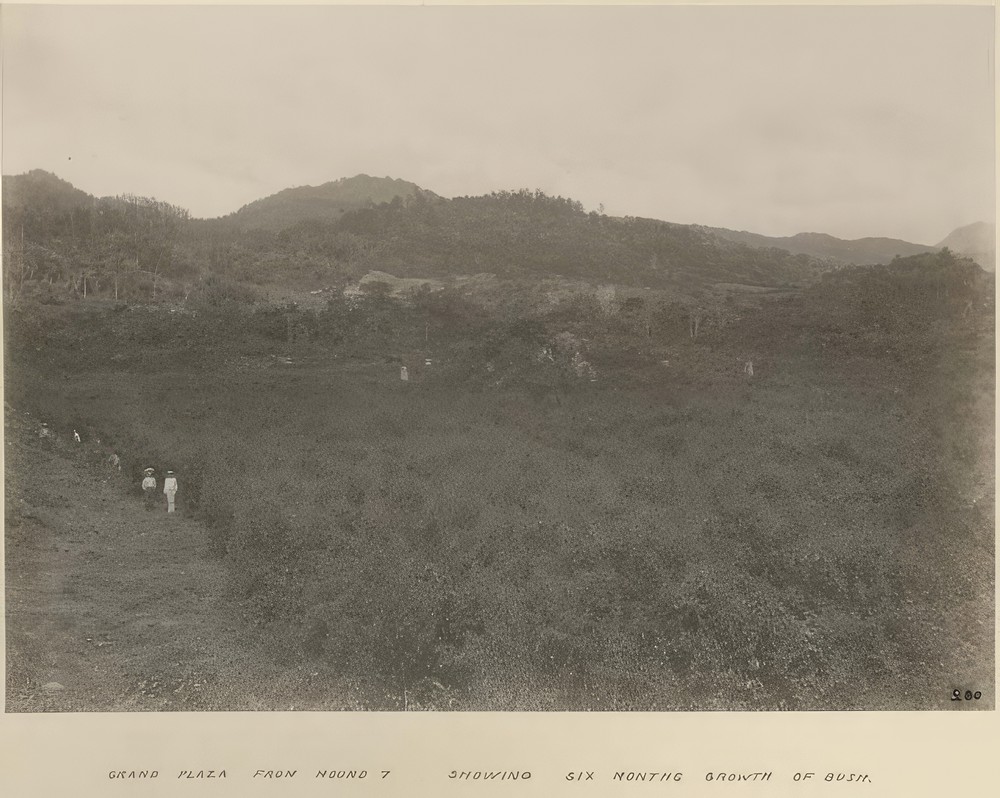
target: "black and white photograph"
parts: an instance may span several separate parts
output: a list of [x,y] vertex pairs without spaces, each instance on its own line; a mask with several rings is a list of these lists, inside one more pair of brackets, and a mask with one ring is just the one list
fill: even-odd
[[5,713],[630,713],[995,710],[995,63],[993,6],[2,6]]

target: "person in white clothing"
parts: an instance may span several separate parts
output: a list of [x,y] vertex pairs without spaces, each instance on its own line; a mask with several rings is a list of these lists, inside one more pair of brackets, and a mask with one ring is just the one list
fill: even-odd
[[171,513],[175,512],[175,498],[177,491],[177,481],[173,471],[167,471],[163,491],[167,498],[167,512]]

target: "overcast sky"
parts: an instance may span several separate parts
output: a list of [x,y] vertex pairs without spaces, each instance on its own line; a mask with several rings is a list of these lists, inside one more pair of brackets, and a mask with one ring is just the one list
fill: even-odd
[[994,27],[991,7],[735,7],[505,8],[20,7],[3,6],[3,174],[46,168],[92,194],[138,193],[182,205],[198,216],[219,216],[286,187],[323,182],[360,173],[404,178],[447,197],[526,187],[580,199],[588,209],[733,228],[778,235],[817,230],[848,238],[881,235],[934,244],[957,226],[994,217]]

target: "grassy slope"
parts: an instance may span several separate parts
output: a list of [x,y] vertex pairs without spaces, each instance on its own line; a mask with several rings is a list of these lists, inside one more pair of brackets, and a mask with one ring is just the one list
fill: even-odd
[[[46,446],[34,436],[34,420],[22,413],[7,414],[7,609],[6,712],[290,709],[303,706],[327,709],[360,709],[344,682],[301,664],[276,666],[262,641],[246,628],[241,607],[230,602],[225,565],[212,549],[203,525],[181,514],[168,517],[161,508],[149,513],[107,464],[94,444],[73,445],[69,440]],[[364,703],[378,706],[376,696]]]
[[[60,332],[55,324],[26,365],[8,367],[11,401],[30,404],[53,421],[116,438],[134,472],[147,460],[178,467],[230,566],[232,595],[243,602],[247,628],[269,640],[272,662],[321,664],[330,673],[364,678],[367,706],[404,698],[414,706],[481,708],[944,708],[953,687],[988,685],[992,675],[992,433],[992,347],[983,335],[901,350],[819,334],[823,320],[808,312],[786,318],[774,311],[723,338],[669,343],[670,367],[647,360],[614,376],[616,350],[603,353],[603,379],[562,391],[492,390],[447,367],[404,387],[393,362],[346,359],[344,350],[318,343],[299,345],[291,366],[273,358],[290,346],[167,315],[155,322],[151,348],[137,347],[127,317],[78,318]],[[755,379],[741,374],[747,352],[755,353]]]

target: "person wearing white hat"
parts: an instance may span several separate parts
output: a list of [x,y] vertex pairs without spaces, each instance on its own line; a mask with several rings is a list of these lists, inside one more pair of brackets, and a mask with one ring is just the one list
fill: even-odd
[[171,513],[175,512],[175,498],[178,488],[176,478],[173,471],[167,470],[164,482],[163,492],[166,496],[167,500],[167,512]]
[[155,508],[156,498],[156,490],[157,484],[153,467],[144,469],[144,478],[142,482],[142,488],[144,495],[145,504],[147,511]]

